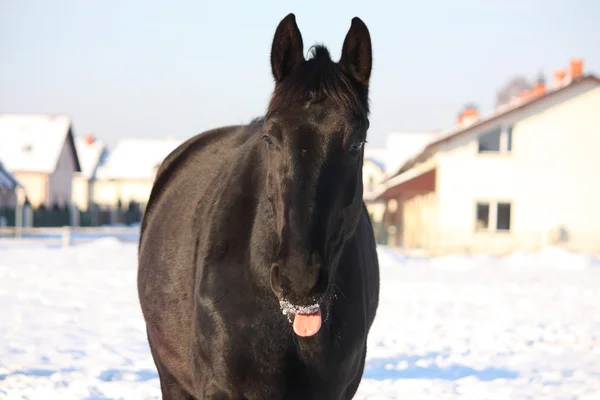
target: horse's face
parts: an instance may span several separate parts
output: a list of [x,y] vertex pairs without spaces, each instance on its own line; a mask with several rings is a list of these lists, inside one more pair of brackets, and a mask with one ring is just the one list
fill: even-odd
[[264,146],[268,156],[267,192],[273,211],[278,245],[271,271],[271,287],[285,311],[294,316],[294,329],[298,335],[309,336],[317,332],[321,322],[321,303],[330,291],[343,245],[356,229],[362,208],[362,160],[368,125],[368,83],[371,67],[371,44],[367,28],[358,18],[354,19],[343,46],[342,56],[339,63],[332,62],[326,49],[318,46],[311,59],[305,61],[302,51],[302,41],[294,16],[291,14],[280,23],[274,38],[271,60],[276,86],[264,126]]

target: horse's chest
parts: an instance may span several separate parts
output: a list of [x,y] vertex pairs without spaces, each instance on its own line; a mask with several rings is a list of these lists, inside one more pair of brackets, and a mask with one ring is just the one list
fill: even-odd
[[253,330],[240,328],[229,331],[226,339],[212,344],[214,350],[221,346],[221,351],[215,352],[204,368],[214,371],[211,381],[210,387],[230,395],[238,395],[248,399],[259,398],[281,399],[286,398],[325,398],[332,399],[339,398],[349,383],[354,377],[359,366],[357,362],[360,358],[359,349],[343,348],[332,344],[328,346],[319,338],[309,340],[293,338],[292,333],[284,334],[288,330],[280,326],[274,330],[266,328]]

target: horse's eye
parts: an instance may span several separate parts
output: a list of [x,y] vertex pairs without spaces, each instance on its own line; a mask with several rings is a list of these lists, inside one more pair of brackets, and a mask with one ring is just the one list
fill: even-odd
[[265,134],[265,135],[262,136],[262,139],[266,142],[268,147],[271,148],[272,148],[274,144],[270,136]]
[[351,148],[351,152],[355,154],[357,154],[362,148],[366,142],[364,139],[358,139],[352,144]]

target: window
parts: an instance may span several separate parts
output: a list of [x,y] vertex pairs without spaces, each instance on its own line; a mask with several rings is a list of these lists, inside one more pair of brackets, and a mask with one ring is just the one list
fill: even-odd
[[500,142],[502,130],[499,126],[498,128],[484,133],[479,137],[478,150],[479,153],[492,152],[500,152],[500,147],[501,149]]
[[[478,231],[492,231],[503,232],[510,231],[511,227],[511,203],[507,202],[490,203],[488,202],[478,202],[476,205],[476,214],[475,229]],[[495,219],[495,229],[493,223],[489,223]]]
[[507,126],[500,126],[482,133],[478,139],[478,153],[508,153],[512,152],[513,132],[513,125]]
[[497,203],[496,230],[506,231],[510,230],[511,210],[511,203]]
[[489,203],[477,203],[476,210],[476,230],[487,230],[489,227],[489,213],[490,207]]

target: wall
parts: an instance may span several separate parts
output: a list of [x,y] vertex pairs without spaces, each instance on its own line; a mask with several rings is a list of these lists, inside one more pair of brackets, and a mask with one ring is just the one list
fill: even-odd
[[75,173],[73,178],[72,187],[72,200],[75,205],[81,210],[87,210],[89,206],[89,201],[92,197],[90,192],[92,189],[93,185],[91,185],[86,177],[79,174]]
[[438,226],[437,203],[437,194],[431,191],[422,193],[410,195],[402,198],[399,203],[401,208],[402,218],[400,226],[401,234],[402,246],[409,248],[428,249],[436,246]]
[[600,168],[600,158],[598,154],[600,147],[600,88],[582,90],[578,97],[539,113],[524,121],[521,125],[522,132],[515,143],[515,148],[518,152],[519,176],[516,189],[519,195],[518,218],[515,222],[515,228],[521,231],[542,230],[547,231],[561,226],[565,227],[569,237],[567,245],[575,249],[587,251],[600,251],[600,187],[598,175]]
[[120,198],[123,208],[126,208],[131,200],[135,201],[143,205],[147,204],[153,184],[153,181],[147,180],[103,180],[94,182],[93,199],[96,204],[103,206],[112,207],[116,206]]
[[27,197],[31,205],[36,208],[40,205],[46,203],[48,187],[48,179],[47,175],[39,173],[23,172],[14,172],[13,174],[25,189]]
[[72,148],[70,147],[68,138],[66,139],[59,158],[56,169],[49,177],[49,190],[46,206],[51,207],[55,204],[62,206],[71,203],[72,197],[72,184],[74,173],[76,166]]
[[[507,116],[502,123],[506,126],[513,124],[512,152],[503,154],[477,154],[477,136],[497,124],[485,124],[472,132],[442,144],[438,156],[439,229],[437,240],[437,251],[490,251],[500,253],[517,249],[532,250],[549,243],[551,230],[562,224],[566,226],[570,239],[568,245],[575,249],[600,251],[600,189],[600,185],[595,184],[600,166],[600,157],[596,154],[600,145],[600,90],[593,84],[583,83]],[[511,230],[507,232],[477,232],[475,228],[475,205],[478,200],[494,202],[501,201],[511,202]],[[495,222],[492,209],[491,222]]]

